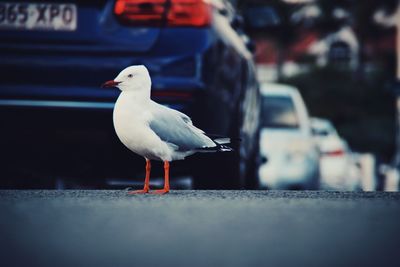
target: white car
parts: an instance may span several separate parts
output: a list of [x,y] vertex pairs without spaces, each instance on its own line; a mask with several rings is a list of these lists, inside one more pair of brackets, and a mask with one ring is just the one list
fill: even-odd
[[346,141],[341,138],[340,137],[330,121],[318,118],[312,118],[311,122],[313,134],[316,142],[318,144],[320,151],[320,158],[321,188],[328,190],[357,190],[360,184],[360,172],[356,164],[353,154],[349,148]]
[[287,85],[271,83],[265,83],[261,85],[262,105],[261,123],[260,144],[260,151],[262,160],[262,164],[259,169],[259,183],[261,188],[278,189],[318,189],[319,181],[319,154],[311,133],[310,120],[305,104],[300,94],[296,88]]

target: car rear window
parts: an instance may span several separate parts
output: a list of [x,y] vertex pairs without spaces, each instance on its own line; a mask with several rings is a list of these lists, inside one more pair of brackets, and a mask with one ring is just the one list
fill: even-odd
[[262,117],[261,121],[262,127],[275,128],[298,128],[299,124],[298,117],[296,113],[293,101],[290,97],[280,96],[264,96],[262,102]]

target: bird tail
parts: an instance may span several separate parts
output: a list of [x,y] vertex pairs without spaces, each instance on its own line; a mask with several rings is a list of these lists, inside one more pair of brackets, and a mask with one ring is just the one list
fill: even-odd
[[[229,146],[228,145],[232,143],[232,138],[228,137],[213,135],[208,135],[213,141],[214,142],[216,146],[210,147],[205,147],[197,149],[198,152],[229,152],[234,151],[232,150],[234,149]],[[240,141],[240,139],[236,139],[239,141]]]
[[221,145],[230,144],[231,142],[231,138],[227,137],[221,137],[219,138],[213,139],[213,141],[217,144]]
[[225,144],[236,143],[241,141],[241,138],[239,137],[229,137],[220,135],[212,134],[207,134],[207,136],[213,140],[215,142],[221,144]]

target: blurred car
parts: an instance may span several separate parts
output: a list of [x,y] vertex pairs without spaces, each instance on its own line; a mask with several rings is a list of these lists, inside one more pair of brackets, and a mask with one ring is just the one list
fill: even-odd
[[360,184],[360,172],[353,155],[346,141],[340,137],[332,124],[329,120],[318,118],[311,118],[312,131],[315,139],[320,151],[321,188],[329,190],[356,190]]
[[270,83],[263,83],[261,86],[262,102],[260,143],[260,151],[263,163],[259,169],[259,178],[260,186],[272,189],[318,189],[319,179],[319,171],[318,152],[312,137],[308,112],[300,94],[296,88],[287,85]]
[[194,156],[195,160],[175,164],[175,169],[194,176],[196,187],[223,187],[227,188],[243,186],[251,179],[258,152],[259,87],[255,75],[255,68],[249,42],[242,28],[241,20],[229,1],[219,0],[208,1],[198,0],[111,0],[37,1],[6,1],[0,3],[0,72],[2,76],[0,87],[0,103],[2,119],[2,155],[9,176],[19,172],[21,176],[47,177],[80,177],[97,179],[114,177],[131,179],[134,175],[141,180],[143,169],[143,159],[136,158],[119,144],[112,127],[112,110],[118,94],[118,89],[100,89],[100,84],[106,80],[112,79],[125,67],[136,64],[146,64],[152,78],[152,99],[189,114],[197,126],[212,134],[236,137],[240,136],[242,142],[234,144],[235,152],[228,155]]

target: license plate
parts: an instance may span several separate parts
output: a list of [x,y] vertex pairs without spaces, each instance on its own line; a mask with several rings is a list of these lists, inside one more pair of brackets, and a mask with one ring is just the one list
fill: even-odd
[[77,27],[77,8],[75,4],[71,4],[59,3],[55,4],[51,3],[8,3],[0,2],[0,30],[38,30],[61,31],[74,31]]

